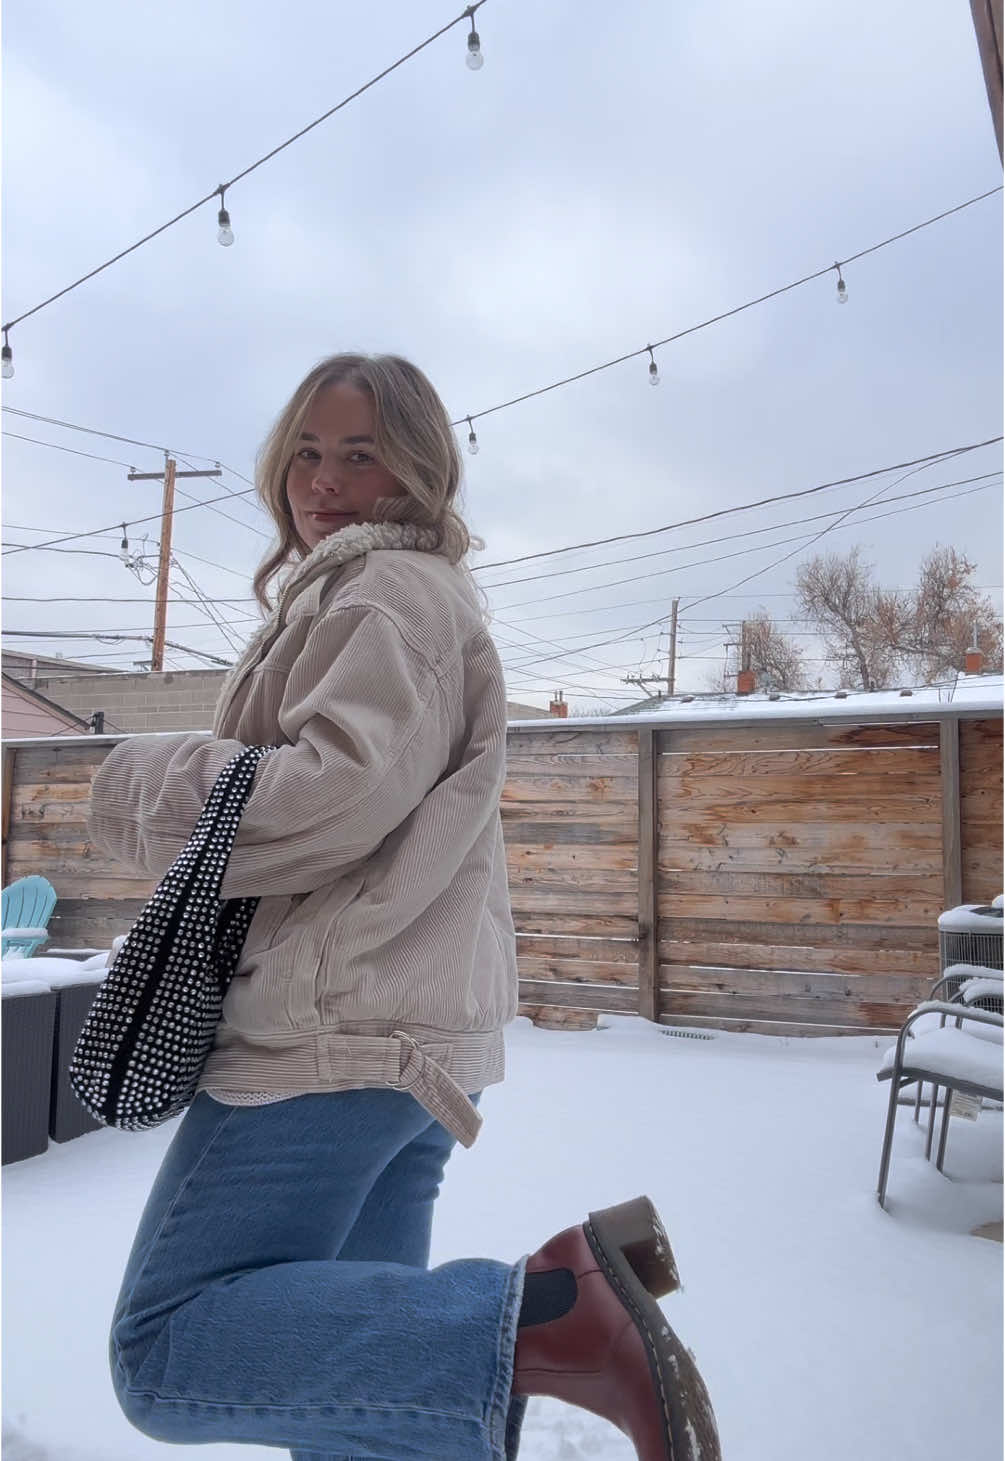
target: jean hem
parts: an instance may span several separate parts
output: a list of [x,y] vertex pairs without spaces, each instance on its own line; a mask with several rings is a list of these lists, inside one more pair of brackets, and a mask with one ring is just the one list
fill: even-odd
[[522,1397],[514,1397],[512,1392],[515,1366],[515,1349],[519,1314],[523,1295],[526,1259],[522,1259],[512,1268],[505,1292],[499,1326],[499,1346],[497,1355],[496,1382],[487,1413],[487,1437],[492,1461],[514,1461],[525,1404]]

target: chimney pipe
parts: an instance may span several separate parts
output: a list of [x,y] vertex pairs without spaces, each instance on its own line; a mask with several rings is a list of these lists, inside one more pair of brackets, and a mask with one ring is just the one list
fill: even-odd
[[749,669],[741,669],[737,674],[736,694],[741,695],[748,695],[754,692],[756,685],[755,675],[753,671]]
[[966,651],[964,669],[966,674],[971,675],[980,675],[983,671],[984,658],[983,653],[978,647],[971,647]]
[[549,714],[554,717],[561,718],[568,718],[568,705],[564,700],[564,693],[560,690],[555,692],[549,707]]

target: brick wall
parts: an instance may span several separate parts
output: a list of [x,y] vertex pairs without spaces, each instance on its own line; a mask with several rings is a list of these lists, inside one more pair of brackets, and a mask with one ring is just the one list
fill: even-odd
[[[221,669],[161,672],[140,672],[100,676],[57,676],[38,679],[35,686],[41,694],[85,720],[98,710],[105,711],[105,733],[206,730],[211,727],[215,707],[226,671]],[[508,702],[507,712],[509,721],[546,717],[547,710]]]
[[86,720],[97,710],[104,711],[106,732],[131,732],[205,730],[210,728],[215,706],[226,670],[221,670],[141,672],[96,678],[88,676],[41,678],[36,682],[39,692]]

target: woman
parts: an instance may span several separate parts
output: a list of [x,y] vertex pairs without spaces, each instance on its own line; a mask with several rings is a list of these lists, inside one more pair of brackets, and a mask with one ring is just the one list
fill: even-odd
[[645,1198],[595,1215],[517,1265],[479,1258],[428,1269],[432,1208],[452,1144],[476,1139],[478,1092],[503,1078],[503,1027],[515,1014],[518,982],[499,807],[505,771],[506,709],[502,671],[464,560],[471,539],[455,507],[461,465],[446,410],[425,376],[402,358],[335,355],[310,372],[278,419],[259,461],[258,487],[280,539],[254,579],[262,607],[276,572],[287,571],[277,607],[223,687],[213,734],[131,738],[112,750],[93,784],[91,836],[110,854],[150,876],[161,876],[181,849],[220,770],[246,744],[276,745],[260,765],[223,883],[224,897],[260,899],[198,1094],[175,1134],[141,1220],[113,1320],[111,1355],[116,1393],[129,1420],[153,1437],[176,1442],[242,1441],[289,1448],[296,1461],[362,1456],[466,1461],[515,1455],[526,1395],[547,1393],[593,1409],[631,1434],[643,1461],[715,1461],[715,1429],[701,1379],[652,1298],[677,1284],[661,1224]]

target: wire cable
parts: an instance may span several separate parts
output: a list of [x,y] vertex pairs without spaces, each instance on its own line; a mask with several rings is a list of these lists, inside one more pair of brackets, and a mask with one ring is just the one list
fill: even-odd
[[[579,598],[588,594],[628,584],[635,584],[654,577],[659,578],[669,573],[680,573],[699,566],[706,566],[750,553],[757,553],[776,546],[782,546],[798,540],[798,536],[755,546],[732,553],[682,564],[667,565],[657,570],[591,586],[587,585],[555,594],[539,596],[534,599],[518,601],[504,606],[504,612],[520,607],[555,601],[572,597]],[[886,517],[947,501],[951,501],[997,486],[997,482],[988,482],[964,492],[952,493],[943,498],[932,499],[915,505],[915,508],[904,508],[895,513],[881,513],[856,521],[860,526]],[[541,615],[522,622],[536,622],[552,615]],[[737,537],[745,538],[746,534],[734,534],[720,541],[728,541]],[[770,531],[788,524],[777,524],[768,529],[757,530],[758,534],[764,531]],[[673,551],[686,551],[690,548],[701,544],[694,544]],[[598,611],[611,606],[598,605],[594,611]],[[795,525],[812,519],[793,520]],[[860,506],[847,510],[853,512],[861,511]],[[701,540],[705,545],[719,540]],[[591,612],[586,610],[573,612]],[[904,494],[911,497],[915,494]],[[806,538],[812,535],[801,535]]]
[[[487,591],[533,582],[595,571],[599,568],[613,567],[625,563],[639,562],[715,543],[720,543],[774,531],[780,528],[814,521],[838,515],[842,510],[837,508],[823,513],[772,524],[759,529],[747,528],[735,534],[717,534],[714,538],[640,554],[634,554],[615,559],[605,557],[601,563],[588,563],[565,569],[550,569],[545,572],[481,586]],[[1000,467],[994,471],[942,484],[915,492],[887,499],[891,502],[944,490],[1002,475]]]
[[[632,629],[611,638],[606,638],[588,645],[582,647],[578,652],[583,653],[612,644],[622,642],[627,639],[638,637],[639,634],[663,622],[666,616],[664,612],[658,619],[642,625],[636,626]],[[762,550],[774,546],[779,546],[789,540],[782,540],[777,544],[768,544],[762,545]],[[969,490],[973,492],[987,490],[988,484],[984,487]],[[899,509],[900,512],[914,510],[912,509]],[[684,566],[689,567],[700,566],[696,564],[686,565]],[[532,660],[525,662],[529,664],[537,662],[536,661]],[[727,557],[736,556],[738,555],[725,555]],[[958,494],[961,496],[970,494]],[[710,597],[718,597],[718,595],[714,595]],[[606,607],[617,607],[616,605]],[[802,535],[806,537],[811,535]]]
[[603,363],[481,411],[468,414],[450,423],[456,427],[482,418],[641,356],[738,314],[833,272],[836,267],[843,267],[968,208],[1002,191],[1002,184],[928,219],[802,277],[692,326]]
[[463,12],[320,116],[236,174],[226,184],[220,184],[202,198],[106,261],[59,291],[0,327],[0,331],[4,333],[79,287],[183,220],[242,180],[356,99],[461,22],[472,16],[486,0],[475,0]]
[[925,463],[962,455],[1002,441],[1003,437],[999,435],[979,442],[934,453],[907,461],[788,493],[778,494],[692,518],[670,523],[658,528],[617,535],[601,540],[573,544],[494,563],[477,565],[472,571],[480,572],[582,549],[606,546],[613,543],[648,537],[713,520],[730,515],[817,493]]

